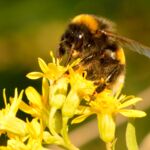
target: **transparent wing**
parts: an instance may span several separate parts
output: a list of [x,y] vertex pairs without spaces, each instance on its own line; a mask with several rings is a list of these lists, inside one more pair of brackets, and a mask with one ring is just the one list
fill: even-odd
[[106,35],[114,38],[118,41],[121,46],[122,44],[122,46],[134,51],[140,54],[142,54],[150,58],[150,47],[143,45],[138,42],[131,39],[129,39],[125,37],[119,35],[111,32],[109,31],[101,31],[102,33]]

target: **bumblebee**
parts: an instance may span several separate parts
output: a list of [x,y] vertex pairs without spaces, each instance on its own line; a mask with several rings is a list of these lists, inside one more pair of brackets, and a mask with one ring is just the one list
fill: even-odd
[[97,85],[96,91],[99,92],[103,91],[105,88],[113,90],[115,92],[121,87],[123,86],[125,77],[125,65],[126,65],[124,52],[122,48],[124,46],[132,50],[150,57],[150,48],[143,45],[133,40],[126,38],[115,33],[114,24],[110,21],[106,19],[97,17],[93,15],[86,14],[82,14],[73,18],[61,38],[59,46],[58,54],[58,58],[62,59],[63,65],[66,65],[79,58],[81,59],[80,64],[74,68],[76,69],[82,66],[87,73],[87,79],[94,81],[95,85]]

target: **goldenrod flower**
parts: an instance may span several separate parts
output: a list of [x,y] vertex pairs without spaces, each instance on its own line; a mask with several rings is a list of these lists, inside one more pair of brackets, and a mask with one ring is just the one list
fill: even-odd
[[55,59],[52,52],[50,52],[50,55],[52,59],[52,63],[48,63],[48,66],[43,59],[39,58],[38,57],[38,62],[40,67],[42,71],[43,72],[32,72],[28,74],[27,75],[28,78],[33,79],[38,79],[42,77],[44,77],[48,79],[50,80],[48,81],[54,81],[58,79],[70,68],[71,68],[79,63],[80,60],[79,59],[75,61],[71,64],[66,67],[60,65],[60,63],[58,59]]
[[142,111],[138,110],[130,109],[132,108],[126,108],[133,105],[142,100],[141,99],[141,98],[131,96],[127,96],[123,95],[119,96],[118,92],[115,96],[113,96],[111,91],[107,90],[104,90],[104,91],[100,93],[95,95],[95,99],[91,101],[88,108],[84,107],[87,112],[85,114],[83,110],[83,115],[80,116],[74,119],[72,123],[78,123],[82,121],[92,114],[97,114],[98,124],[100,135],[101,139],[106,142],[111,142],[115,137],[115,130],[116,126],[115,119],[116,115],[121,114],[125,116],[126,117],[142,117],[146,116],[146,113]]
[[28,78],[33,79],[37,79],[43,77],[44,77],[50,80],[55,80],[62,76],[66,70],[66,68],[62,66],[61,66],[58,64],[54,63],[50,63],[47,65],[44,60],[43,61],[40,57],[38,60],[40,68],[41,68],[42,72],[32,72],[28,74],[27,75]]
[[29,100],[29,104],[24,103],[26,102],[21,101],[20,106],[19,106],[21,110],[25,112],[26,113],[30,114],[32,116],[37,118],[42,119],[43,122],[45,126],[48,125],[49,111],[50,108],[49,103],[49,86],[46,78],[43,78],[42,83],[42,92],[41,94],[34,88],[30,86],[27,88],[26,88],[25,92],[28,99]]
[[12,104],[8,103],[7,102],[5,91],[3,93],[4,100],[5,106],[6,107],[1,110],[0,111],[0,133],[7,133],[9,137],[15,136],[16,135],[21,136],[25,136],[27,133],[26,123],[22,120],[16,117],[16,114],[19,108],[19,106],[21,102],[23,94],[23,90],[18,96],[18,92],[16,88],[15,91],[15,93],[13,99],[12,97],[9,99],[11,103]]
[[[34,149],[41,150],[48,150],[48,149],[43,147],[43,136],[45,133],[42,123],[42,122],[35,118],[36,119],[33,119],[30,123],[27,119],[26,126],[26,130],[28,131],[27,135],[23,138],[19,138],[18,136],[13,137],[9,137],[11,138],[7,141],[7,146],[0,146],[0,149],[3,150],[17,150],[15,149],[20,150],[36,150]],[[53,141],[55,140],[54,138]]]
[[70,118],[74,115],[76,110],[79,105],[81,100],[86,99],[90,100],[89,99],[89,96],[92,95],[95,89],[95,87],[92,81],[86,80],[86,78],[81,74],[83,73],[78,74],[80,73],[73,71],[71,68],[69,71],[70,75],[69,73],[69,81],[71,88],[67,96],[64,104],[62,108],[62,112],[63,116],[66,116]]
[[71,86],[71,90],[75,91],[79,96],[79,97],[84,98],[92,95],[96,88],[96,86],[94,86],[94,82],[86,79],[86,73],[83,77],[83,75],[85,72],[81,70],[82,71],[78,70],[80,71],[75,71],[72,69],[70,69],[69,72],[69,79],[70,79],[69,81]]
[[[38,60],[41,72],[32,72],[27,75],[28,78],[33,79],[37,79],[42,78],[42,92],[40,93],[34,88],[30,86],[25,89],[25,93],[28,100],[28,104],[22,101],[23,91],[18,95],[17,89],[15,89],[15,93],[13,98],[10,98],[10,103],[7,103],[5,90],[3,94],[5,106],[0,112],[0,134],[6,133],[8,137],[7,146],[0,146],[0,150],[13,150],[17,149],[26,150],[46,150],[46,148],[42,145],[47,144],[54,144],[59,145],[69,150],[80,150],[73,145],[70,141],[68,134],[68,121],[76,115],[79,116],[73,119],[72,123],[78,123],[83,121],[89,116],[93,114],[97,114],[98,125],[100,138],[109,145],[114,140],[115,136],[116,124],[115,119],[118,114],[124,115],[126,117],[143,117],[147,114],[143,111],[132,109],[131,106],[136,104],[137,102],[141,101],[141,98],[130,96],[121,95],[119,91],[116,95],[112,95],[112,91],[106,90],[100,93],[95,92],[96,87],[94,84],[94,82],[86,79],[86,73],[83,68],[79,67],[80,68],[74,70],[74,68],[81,60],[77,60],[65,67],[60,65],[59,60],[54,58],[53,54],[51,53],[52,62],[47,64],[40,57]],[[26,122],[16,117],[17,110],[19,109],[33,117],[30,122],[27,118]]]

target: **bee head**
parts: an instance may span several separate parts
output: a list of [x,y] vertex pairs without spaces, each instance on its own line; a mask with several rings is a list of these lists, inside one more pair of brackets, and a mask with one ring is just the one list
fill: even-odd
[[82,52],[93,44],[92,35],[87,27],[83,25],[71,24],[68,27],[68,28],[62,36],[60,44],[59,52],[60,56],[64,55],[66,53],[72,53],[73,56],[76,57],[77,53]]
[[[58,52],[58,57],[61,58],[64,56],[67,56],[64,58],[70,60],[68,61],[78,58],[82,58],[90,53],[92,53],[92,51],[101,50],[96,47],[100,47],[99,44],[102,47],[105,40],[105,35],[101,32],[103,34],[97,34],[97,31],[105,29],[107,29],[107,23],[105,23],[105,21],[99,19],[92,15],[85,14],[81,14],[72,19],[71,23],[68,26],[68,27],[62,36],[61,39]],[[100,33],[99,31],[98,33]]]

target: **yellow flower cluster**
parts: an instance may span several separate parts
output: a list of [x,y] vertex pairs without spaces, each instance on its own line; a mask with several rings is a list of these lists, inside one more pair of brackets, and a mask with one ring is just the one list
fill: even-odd
[[[42,72],[32,72],[26,75],[29,79],[37,79],[42,78],[42,90],[40,94],[35,88],[30,86],[25,89],[25,93],[27,98],[29,102],[25,103],[22,99],[23,95],[23,91],[21,91],[19,95],[17,89],[15,89],[14,97],[9,99],[9,104],[7,101],[5,91],[5,89],[3,93],[5,107],[0,112],[0,134],[6,134],[8,138],[7,145],[5,146],[0,146],[0,150],[43,150],[49,149],[42,145],[48,145],[55,144],[63,147],[69,150],[79,150],[70,141],[68,134],[68,121],[74,117],[71,123],[78,123],[83,121],[89,116],[93,114],[97,114],[98,125],[100,137],[105,143],[112,142],[115,138],[115,129],[116,127],[115,118],[117,114],[121,114],[127,117],[144,117],[146,114],[142,111],[126,108],[129,106],[131,106],[140,101],[141,99],[133,96],[129,96],[121,95],[119,92],[115,95],[112,94],[112,91],[106,90],[100,93],[95,92],[96,87],[93,82],[86,79],[86,73],[81,68],[75,71],[73,68],[75,66],[81,61],[77,60],[71,64],[65,67],[60,65],[59,60],[55,59],[52,53],[50,53],[53,62],[46,64],[40,57],[38,61]],[[27,119],[24,121],[17,117],[16,114],[19,109],[24,112],[31,115],[33,117],[31,121]]]
[[143,99],[136,97],[132,96],[120,95],[120,93],[119,91],[116,95],[112,95],[112,91],[108,90],[104,90],[103,92],[95,94],[95,98],[93,101],[89,102],[89,107],[82,106],[82,113],[80,110],[80,115],[73,120],[72,123],[78,123],[84,120],[89,116],[92,114],[96,114],[97,116],[99,132],[100,138],[105,142],[112,142],[115,138],[115,130],[116,126],[115,119],[118,114],[120,114],[126,117],[134,117],[132,118],[138,117],[142,117],[146,116],[146,113],[142,111],[138,110],[135,110],[127,107],[134,105]]

